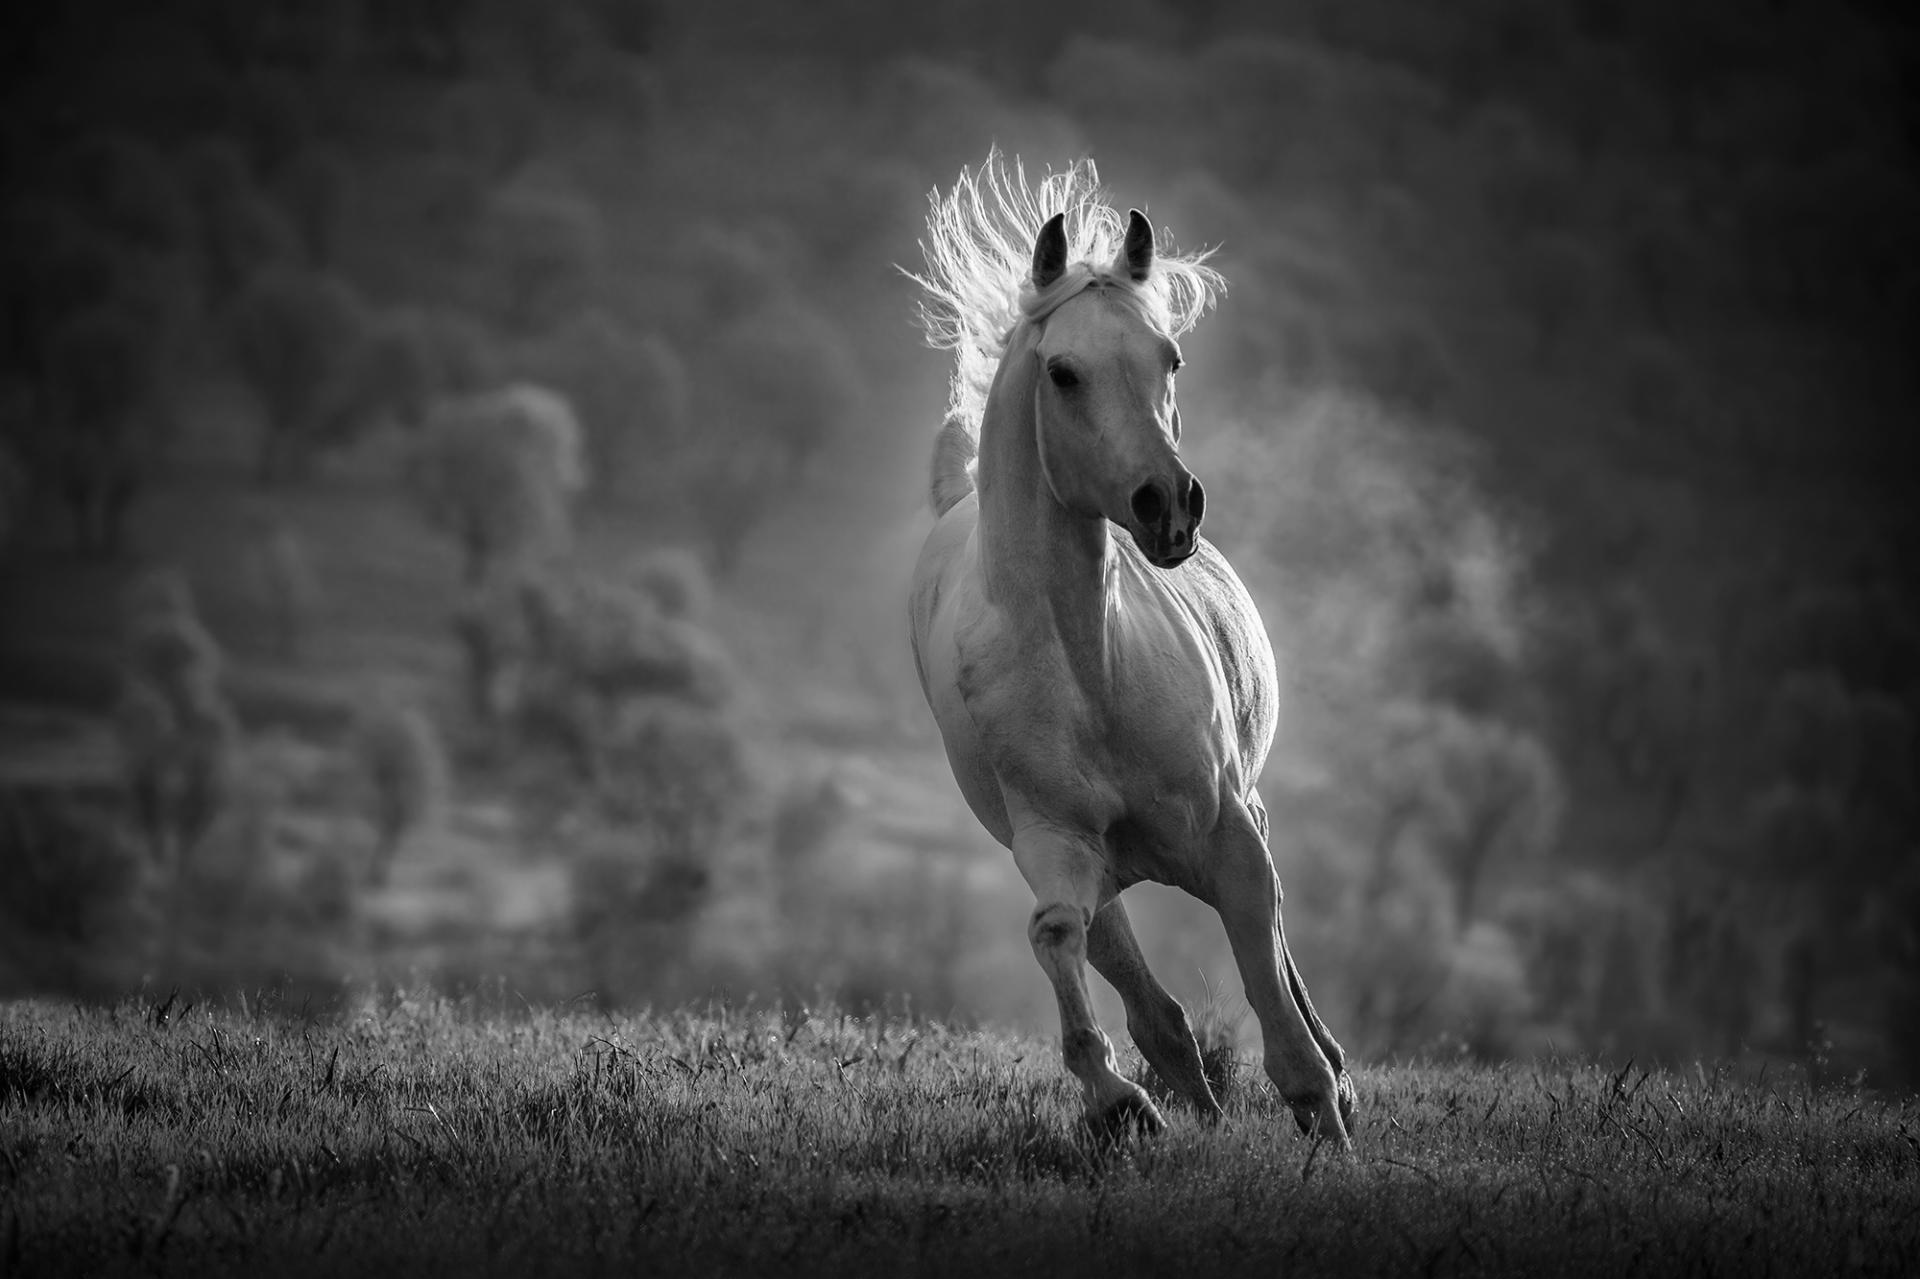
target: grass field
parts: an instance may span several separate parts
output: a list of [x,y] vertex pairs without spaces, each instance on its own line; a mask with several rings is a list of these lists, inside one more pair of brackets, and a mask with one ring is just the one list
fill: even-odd
[[131,1001],[109,1010],[24,1001],[0,1009],[0,1273],[319,1274],[835,1273],[840,1274],[1911,1274],[1920,1264],[1920,1103],[1694,1069],[1669,1074],[1569,1063],[1377,1065],[1357,1073],[1362,1114],[1353,1156],[1314,1146],[1245,1066],[1217,1130],[1179,1112],[1160,1140],[1104,1146],[1087,1135],[1052,1044],[906,1017],[864,1018],[829,1010],[707,1008],[621,1017],[578,1008],[510,1013],[424,994],[368,995],[342,1016]]

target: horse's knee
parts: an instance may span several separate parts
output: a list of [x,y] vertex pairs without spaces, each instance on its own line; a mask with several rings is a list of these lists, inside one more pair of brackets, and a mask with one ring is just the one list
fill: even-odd
[[1038,906],[1030,918],[1028,933],[1030,942],[1037,955],[1063,950],[1084,950],[1088,916],[1085,910],[1067,903],[1056,903]]
[[1241,855],[1223,859],[1219,865],[1216,907],[1224,916],[1231,913],[1271,918],[1280,910],[1281,894],[1280,880],[1270,858],[1262,847],[1255,852],[1247,851]]
[[1063,1057],[1068,1068],[1076,1076],[1085,1077],[1090,1071],[1110,1070],[1112,1065],[1112,1045],[1106,1035],[1095,1026],[1064,1030],[1062,1040]]

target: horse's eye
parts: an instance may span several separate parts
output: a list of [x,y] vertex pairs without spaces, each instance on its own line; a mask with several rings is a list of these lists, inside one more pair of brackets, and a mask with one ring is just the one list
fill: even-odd
[[1078,385],[1079,379],[1072,369],[1062,364],[1055,363],[1048,366],[1048,375],[1054,386],[1065,389]]

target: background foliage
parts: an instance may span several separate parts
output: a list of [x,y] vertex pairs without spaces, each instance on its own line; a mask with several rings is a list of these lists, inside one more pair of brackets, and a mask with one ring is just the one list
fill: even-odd
[[[1912,1081],[1920,880],[1914,844],[1920,628],[1910,591],[1914,307],[1913,29],[1867,5],[1399,3],[957,5],[876,22],[860,3],[671,8],[581,0],[283,5],[181,0],[27,9],[5,19],[4,290],[0,319],[0,972],[9,988],[117,992],[141,980],[229,987],[412,972],[634,1002],[710,990],[816,990],[1038,1024],[1048,1006],[1021,939],[1024,891],[958,803],[906,663],[898,598],[925,520],[921,483],[945,368],[915,344],[906,282],[926,193],[997,144],[1038,168],[1089,151],[1116,192],[1185,244],[1214,243],[1232,293],[1187,344],[1188,453],[1211,490],[1209,529],[1256,591],[1290,676],[1285,727],[1265,782],[1295,941],[1328,1019],[1365,1056],[1449,1043],[1488,1056],[1554,1045],[1645,1056],[1749,1052]],[[1229,969],[1215,926],[1168,894],[1135,910],[1162,973],[1194,1003]]]

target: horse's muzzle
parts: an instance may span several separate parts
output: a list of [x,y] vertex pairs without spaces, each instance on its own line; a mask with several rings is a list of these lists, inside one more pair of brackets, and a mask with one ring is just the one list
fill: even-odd
[[1130,501],[1131,531],[1142,553],[1155,567],[1166,569],[1177,567],[1197,550],[1197,531],[1204,512],[1204,491],[1199,481],[1181,467],[1171,482],[1158,478],[1147,481],[1135,491]]

